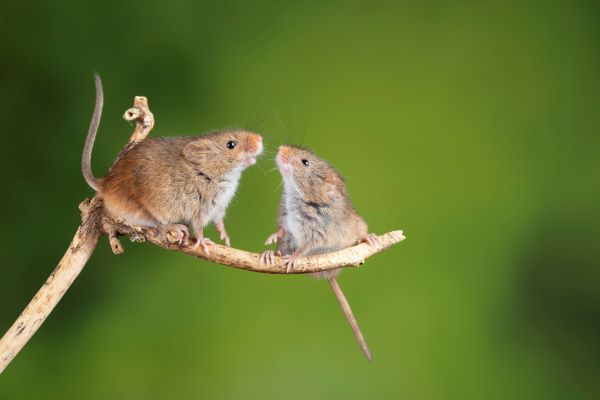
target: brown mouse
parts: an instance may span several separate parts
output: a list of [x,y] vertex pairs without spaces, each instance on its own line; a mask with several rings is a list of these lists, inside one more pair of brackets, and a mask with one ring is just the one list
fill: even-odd
[[190,236],[188,226],[192,226],[196,237],[195,247],[202,246],[206,253],[211,240],[203,236],[203,228],[212,221],[221,237],[229,247],[230,240],[226,232],[223,220],[228,205],[235,193],[242,171],[255,163],[256,158],[262,151],[262,136],[243,130],[231,130],[214,132],[199,136],[149,138],[121,151],[104,178],[95,179],[91,170],[91,154],[101,115],[103,100],[103,91],[100,77],[95,75],[96,104],[84,148],[82,159],[82,169],[86,182],[102,197],[107,212],[134,224],[156,227],[164,234],[169,231],[177,234],[181,243],[187,244]]
[[[346,248],[362,242],[372,244],[377,241],[376,236],[369,234],[367,224],[355,211],[348,196],[344,180],[336,169],[307,149],[294,146],[280,146],[276,159],[284,184],[278,219],[279,230],[268,238],[265,244],[278,243],[277,254],[282,256],[288,272],[293,269],[296,261],[302,256],[332,252]],[[370,362],[371,355],[351,309],[336,279],[340,269],[311,274],[312,276],[326,278],[338,300],[364,354]],[[265,251],[261,256],[261,261],[270,264],[274,263],[274,251]]]

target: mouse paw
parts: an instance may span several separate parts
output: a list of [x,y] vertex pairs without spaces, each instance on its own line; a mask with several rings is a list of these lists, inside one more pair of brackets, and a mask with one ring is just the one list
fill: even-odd
[[199,238],[201,239],[196,239],[196,242],[193,247],[196,249],[201,246],[204,252],[204,253],[208,255],[210,253],[208,245],[213,245],[214,243],[211,239],[207,238]]
[[286,267],[286,273],[290,272],[295,268],[297,261],[300,257],[295,254],[291,254],[293,255],[288,255],[282,256],[283,265]]
[[226,232],[221,232],[220,235],[220,239],[224,241],[227,247],[231,247],[230,239]]
[[188,245],[190,236],[189,229],[186,225],[180,224],[168,224],[163,227],[163,232],[167,240],[172,243],[176,243],[180,245]]
[[380,244],[379,239],[377,235],[370,233],[372,234],[369,234],[364,238],[360,240],[361,244],[363,242],[373,246],[379,246]]
[[217,222],[216,221],[215,226],[220,235],[220,239],[224,241],[227,247],[231,247],[231,245],[230,240],[225,228],[224,224],[225,223],[221,220]]
[[268,237],[265,242],[265,245],[269,245],[272,244],[277,243],[277,242],[279,238],[279,232],[275,232]]
[[260,256],[259,261],[261,264],[272,265],[275,263],[275,252],[271,250],[268,250],[263,252]]

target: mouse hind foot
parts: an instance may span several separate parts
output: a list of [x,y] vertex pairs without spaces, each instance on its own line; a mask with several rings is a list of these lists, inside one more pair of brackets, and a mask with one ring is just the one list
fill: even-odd
[[267,250],[260,254],[259,261],[262,264],[270,265],[274,265],[275,263],[275,256],[280,257],[281,257],[281,253],[279,250],[275,251],[271,250]]
[[160,227],[161,233],[169,242],[176,243],[180,245],[187,245],[190,240],[190,236],[189,229],[186,225],[180,224],[165,224]]
[[366,243],[372,246],[379,246],[380,244],[380,242],[378,236],[375,234],[371,233],[366,236],[358,241],[359,245],[361,243]]

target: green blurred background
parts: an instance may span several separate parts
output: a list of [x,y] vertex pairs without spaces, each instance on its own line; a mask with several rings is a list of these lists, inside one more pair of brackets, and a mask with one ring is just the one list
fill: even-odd
[[80,157],[94,101],[92,71],[99,71],[105,84],[105,110],[92,160],[96,176],[105,172],[133,129],[120,118],[136,95],[147,95],[157,120],[153,136],[197,134],[215,128],[235,126],[256,128],[272,148],[244,177],[226,220],[234,247],[261,252],[264,239],[274,230],[280,178],[272,168],[275,147],[289,141],[309,145],[344,173],[354,204],[375,233],[404,228],[408,240],[369,260],[362,269],[345,271],[340,278],[375,357],[370,365],[364,359],[326,283],[303,276],[270,276],[225,268],[149,245],[125,242],[125,255],[113,256],[104,238],[86,268],[41,329],[0,378],[0,398],[121,399],[184,398],[243,399],[452,399],[456,398],[589,399],[600,397],[600,136],[600,7],[597,1],[399,2],[171,1],[3,2],[0,8],[0,118],[1,230],[0,330],[7,330],[65,252],[79,221],[78,202],[93,194],[81,176]]

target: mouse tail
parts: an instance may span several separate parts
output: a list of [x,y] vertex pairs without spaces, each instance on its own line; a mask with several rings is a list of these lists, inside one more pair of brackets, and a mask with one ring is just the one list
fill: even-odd
[[83,151],[82,160],[82,170],[84,178],[90,187],[96,191],[98,190],[98,180],[94,176],[91,169],[91,161],[92,151],[102,112],[103,104],[103,89],[101,80],[99,75],[95,74],[96,97],[94,110]]
[[334,276],[327,279],[336,297],[351,328],[355,336],[362,351],[369,362],[372,362],[372,357],[362,333],[354,316],[350,306],[335,276]]

